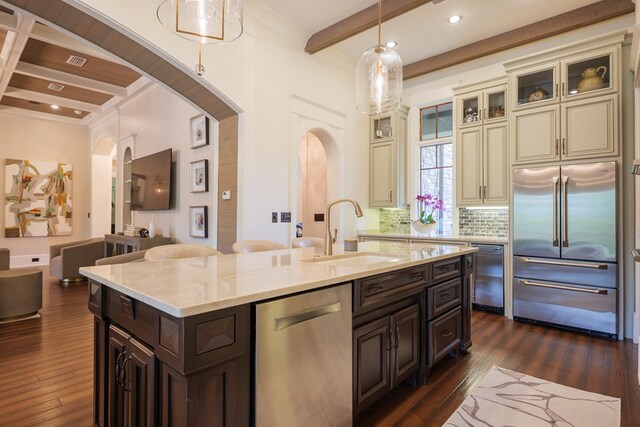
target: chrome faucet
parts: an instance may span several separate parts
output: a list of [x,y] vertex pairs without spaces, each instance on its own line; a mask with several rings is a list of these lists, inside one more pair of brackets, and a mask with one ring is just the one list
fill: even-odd
[[325,216],[326,224],[325,240],[325,244],[324,255],[328,256],[332,255],[332,244],[336,242],[337,234],[337,230],[336,228],[332,237],[331,231],[330,210],[333,205],[344,202],[349,202],[353,205],[355,209],[355,213],[357,217],[362,217],[363,215],[360,205],[355,201],[351,199],[340,199],[332,202],[327,205]]

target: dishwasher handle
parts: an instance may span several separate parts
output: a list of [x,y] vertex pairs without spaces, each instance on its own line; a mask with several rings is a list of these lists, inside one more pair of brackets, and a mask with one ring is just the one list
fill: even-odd
[[280,331],[294,325],[327,315],[341,311],[341,301],[318,307],[313,308],[286,316],[280,317],[274,319],[274,327],[275,331]]

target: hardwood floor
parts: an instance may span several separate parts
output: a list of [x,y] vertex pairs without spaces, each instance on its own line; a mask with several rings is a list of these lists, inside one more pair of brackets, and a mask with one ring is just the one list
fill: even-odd
[[[472,320],[473,342],[470,353],[456,359],[448,358],[439,363],[431,373],[428,383],[419,388],[403,385],[394,396],[363,421],[368,426],[441,426],[494,364],[569,386],[622,398],[622,426],[637,426],[640,419],[640,387],[637,383],[637,348],[629,342],[618,342],[560,330],[510,321],[502,316],[474,311]],[[57,280],[45,274],[41,318],[0,325],[0,426],[91,426],[92,396],[92,319],[86,307],[86,283],[60,285]]]

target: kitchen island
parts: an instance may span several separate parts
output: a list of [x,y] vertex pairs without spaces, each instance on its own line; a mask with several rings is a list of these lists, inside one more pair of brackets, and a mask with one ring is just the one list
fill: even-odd
[[[94,315],[94,425],[220,425],[237,426],[266,423],[256,407],[260,407],[256,379],[263,353],[256,345],[256,309],[260,304],[322,289],[347,286],[349,291],[348,314],[349,341],[342,352],[351,356],[348,370],[336,371],[352,393],[338,406],[349,411],[349,418],[331,419],[332,413],[309,415],[309,423],[346,425],[404,380],[425,381],[431,366],[450,352],[466,351],[471,344],[469,291],[472,278],[474,248],[452,245],[361,242],[357,253],[347,253],[337,248],[332,258],[314,257],[313,248],[296,249],[157,262],[147,262],[81,268],[81,273],[89,278],[89,309]],[[287,395],[270,396],[274,406]],[[332,378],[332,372],[323,372],[323,377]]]

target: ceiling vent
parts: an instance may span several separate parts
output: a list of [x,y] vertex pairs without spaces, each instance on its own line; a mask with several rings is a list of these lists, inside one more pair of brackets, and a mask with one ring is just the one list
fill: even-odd
[[80,67],[84,66],[88,59],[72,55],[67,59],[66,63],[75,66]]
[[65,86],[61,84],[52,82],[48,85],[48,89],[54,91],[61,92],[64,88]]

